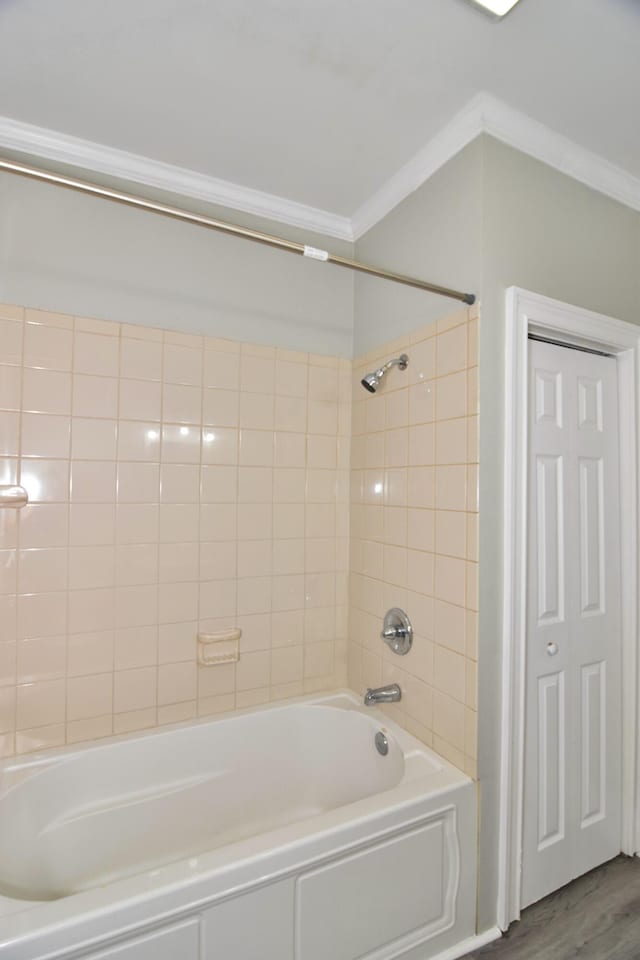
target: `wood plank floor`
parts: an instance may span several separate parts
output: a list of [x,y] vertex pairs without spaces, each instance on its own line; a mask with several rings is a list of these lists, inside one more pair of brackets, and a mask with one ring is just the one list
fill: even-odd
[[640,960],[640,859],[618,857],[577,880],[524,911],[520,922],[514,924],[503,938],[468,956],[465,960]]

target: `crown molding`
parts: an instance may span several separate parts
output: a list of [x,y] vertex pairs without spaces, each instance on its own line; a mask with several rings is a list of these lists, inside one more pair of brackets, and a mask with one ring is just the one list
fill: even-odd
[[354,213],[351,221],[353,237],[357,240],[478,136],[484,133],[550,166],[595,190],[635,210],[640,211],[640,179],[530,117],[484,91],[476,96],[406,164]]
[[351,221],[354,240],[358,239],[382,219],[407,197],[421,186],[467,145],[482,133],[482,108],[483,94],[478,94],[460,111],[405,164],[393,175],[354,214]]
[[509,106],[502,101],[487,94],[482,95],[482,127],[484,132],[599,192],[635,210],[640,211],[640,179],[627,171],[527,115]]
[[423,184],[451,159],[481,134],[487,134],[635,210],[640,211],[640,179],[486,92],[481,92],[472,99],[419,151],[372,195],[350,218],[163,162],[4,117],[0,117],[0,148],[67,165],[239,211],[349,242],[357,240]]
[[0,148],[97,173],[250,214],[346,241],[353,240],[351,222],[349,218],[270,194],[140,155],[15,120],[8,117],[0,117]]

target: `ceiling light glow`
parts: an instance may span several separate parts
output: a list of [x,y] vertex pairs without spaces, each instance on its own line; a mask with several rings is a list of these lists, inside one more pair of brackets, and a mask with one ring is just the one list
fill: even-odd
[[516,4],[519,0],[472,0],[477,4],[497,17],[501,17],[508,13]]

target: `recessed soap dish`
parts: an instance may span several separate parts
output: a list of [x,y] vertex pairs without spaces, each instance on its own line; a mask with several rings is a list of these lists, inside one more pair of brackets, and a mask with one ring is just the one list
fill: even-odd
[[242,633],[241,628],[233,628],[212,633],[201,633],[197,634],[198,648],[198,662],[205,666],[212,666],[239,661],[239,643]]

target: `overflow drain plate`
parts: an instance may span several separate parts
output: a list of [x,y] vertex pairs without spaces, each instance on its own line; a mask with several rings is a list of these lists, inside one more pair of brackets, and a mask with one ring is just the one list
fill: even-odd
[[386,736],[382,731],[378,731],[375,736],[375,745],[377,750],[382,756],[386,756],[389,751],[389,744],[388,740]]

